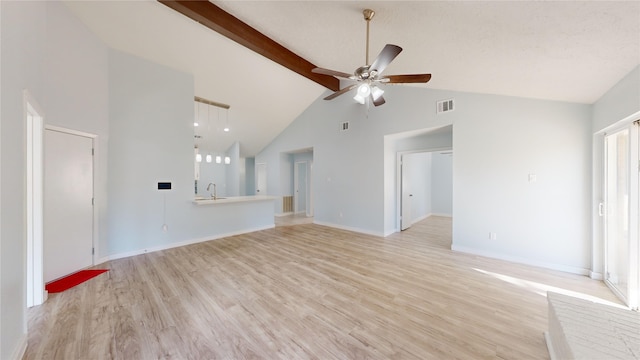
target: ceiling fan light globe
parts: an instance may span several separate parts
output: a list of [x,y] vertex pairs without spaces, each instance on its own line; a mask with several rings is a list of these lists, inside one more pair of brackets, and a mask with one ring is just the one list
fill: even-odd
[[363,84],[359,86],[357,91],[358,95],[363,96],[361,97],[365,98],[371,94],[371,89],[369,85],[367,84]]
[[377,86],[373,86],[372,88],[371,86],[371,94],[374,100],[378,100],[384,93],[384,91],[378,87]]
[[365,103],[365,97],[361,96],[359,93],[355,93],[357,94],[352,98],[358,102],[358,103],[363,104]]

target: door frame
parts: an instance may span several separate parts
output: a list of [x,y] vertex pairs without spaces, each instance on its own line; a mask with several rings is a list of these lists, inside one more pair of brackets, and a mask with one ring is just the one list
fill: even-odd
[[[638,309],[640,293],[640,224],[639,219],[640,213],[640,111],[631,116],[601,131],[602,161],[600,165],[601,181],[601,200],[598,204],[599,209],[595,216],[600,217],[602,242],[601,247],[603,270],[602,279],[615,295],[625,302],[627,306],[633,309]],[[629,215],[628,273],[627,298],[620,293],[614,285],[609,282],[606,275],[609,267],[607,233],[606,199],[607,187],[606,175],[607,149],[606,142],[607,134],[615,133],[625,129],[629,129]]]
[[439,147],[426,149],[416,150],[402,151],[396,152],[396,228],[394,232],[400,232],[402,227],[401,219],[402,213],[402,156],[414,153],[429,153],[445,151],[449,151],[453,152],[453,147],[449,146]]
[[26,159],[25,180],[25,234],[26,238],[25,247],[26,260],[25,265],[26,289],[25,298],[27,307],[41,305],[47,298],[47,292],[45,291],[43,262],[44,236],[44,131],[45,114],[42,108],[26,88],[23,92],[23,105],[24,121],[26,129],[25,154]]

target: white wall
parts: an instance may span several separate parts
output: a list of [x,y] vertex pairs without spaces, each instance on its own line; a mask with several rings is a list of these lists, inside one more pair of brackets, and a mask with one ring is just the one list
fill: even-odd
[[[312,177],[314,196],[314,222],[380,235],[385,233],[385,214],[383,210],[387,194],[385,185],[384,136],[411,130],[440,127],[452,123],[445,117],[427,117],[428,112],[435,114],[435,100],[449,92],[431,93],[427,91],[398,86],[388,88],[385,93],[387,104],[377,108],[370,108],[368,115],[365,107],[356,105],[348,95],[330,101],[318,100],[312,104],[282,133],[256,157],[256,163],[267,162],[269,194],[279,194],[280,175],[273,169],[279,169],[280,153],[314,147],[314,166]],[[345,132],[339,130],[342,121],[350,121],[350,130]],[[395,198],[395,186],[389,192],[391,198]]]
[[240,184],[240,144],[236,141],[226,152],[226,156],[230,157],[231,163],[229,164],[223,164],[227,167],[226,170],[226,185],[225,196],[240,196],[240,190],[239,188]]
[[203,161],[199,164],[200,168],[200,179],[198,182],[198,195],[203,196],[211,196],[213,193],[213,188],[207,191],[207,188],[210,183],[216,184],[216,192],[219,197],[225,195],[227,177],[226,173],[227,167],[224,163],[224,155],[222,155],[222,162],[219,164],[215,162],[215,154],[211,163],[206,163],[203,155]]
[[255,183],[255,158],[245,158],[245,178],[246,184],[245,182],[246,190],[245,195],[255,195],[256,186]]
[[107,180],[109,116],[108,109],[108,48],[60,2],[47,2],[47,25],[46,60],[43,69],[45,94],[41,105],[45,108],[47,125],[53,125],[96,135],[94,144],[96,151],[94,162],[95,167],[94,184],[95,209],[97,217],[95,242],[97,255],[104,254],[107,249]]
[[0,57],[1,89],[0,176],[0,343],[0,358],[8,359],[15,355],[26,343],[25,286],[25,224],[24,220],[25,208],[24,188],[25,160],[25,123],[23,107],[23,90],[27,88],[35,99],[41,103],[44,96],[43,76],[42,71],[46,39],[46,5],[38,2],[23,3],[1,1],[0,6],[0,31],[2,36]]
[[[108,128],[106,47],[77,19],[60,2],[13,2],[1,1],[0,5],[2,38],[0,63],[1,75],[1,153],[0,265],[0,359],[7,359],[17,356],[26,344],[25,285],[25,202],[24,195],[25,153],[25,122],[23,108],[23,90],[27,89],[43,109],[46,124],[65,127],[98,135],[99,152],[96,161],[96,182],[95,187],[98,214],[104,215],[106,206],[106,148]],[[105,245],[101,240],[105,239],[104,216],[99,216],[98,247]]]
[[[193,142],[194,93],[192,76],[115,50],[109,50],[109,103],[110,115],[109,168],[108,251],[104,259],[136,254],[151,250],[215,238],[226,235],[273,227],[273,203],[267,202],[253,205],[233,204],[209,206],[193,204],[193,183],[194,179]],[[166,192],[156,191],[157,181],[171,181],[173,190]],[[231,165],[238,164],[238,152],[232,148],[228,151],[234,153]],[[166,223],[169,231],[164,232],[161,226]]]
[[432,152],[432,186],[431,190],[432,196],[432,208],[431,210],[434,215],[438,215],[451,216],[453,212],[453,168],[453,155],[439,152]]
[[[590,267],[591,252],[589,195],[591,183],[590,142],[590,107],[585,105],[483,95],[470,98],[469,106],[455,109],[460,115],[454,126],[454,164],[453,248],[455,249],[581,273]],[[537,175],[537,183],[528,182],[529,173]],[[489,232],[497,233],[497,240],[489,240]]]
[[603,129],[611,125],[640,110],[640,65],[638,65],[628,74],[598,100],[593,106],[592,125],[592,129],[594,133]]
[[[591,167],[590,159],[591,141],[590,105],[577,104],[490,95],[463,93],[397,86],[385,89],[386,105],[370,109],[367,116],[366,107],[356,105],[348,95],[329,101],[317,100],[256,158],[256,162],[268,162],[270,185],[280,183],[271,165],[279,161],[278,154],[289,149],[314,147],[315,222],[382,235],[394,227],[395,199],[395,156],[385,151],[386,135],[425,129],[434,129],[453,123],[453,220],[453,244],[455,249],[582,273],[590,267],[590,217],[589,202]],[[436,116],[435,101],[455,97],[456,111]],[[338,125],[343,120],[351,121],[351,130],[339,132]],[[536,173],[537,183],[528,183],[528,173]],[[495,241],[488,241],[489,232],[496,232],[498,236]]]

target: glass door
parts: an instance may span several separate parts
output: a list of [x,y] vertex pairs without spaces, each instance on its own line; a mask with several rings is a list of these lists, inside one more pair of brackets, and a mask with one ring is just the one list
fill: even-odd
[[604,191],[605,199],[605,280],[609,287],[630,307],[637,308],[638,296],[638,156],[638,144],[637,129],[632,125],[606,135],[604,163],[605,171],[605,187]]

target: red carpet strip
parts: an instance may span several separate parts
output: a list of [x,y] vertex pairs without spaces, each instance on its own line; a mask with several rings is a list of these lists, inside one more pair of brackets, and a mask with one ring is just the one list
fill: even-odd
[[73,274],[67,276],[47,284],[46,283],[45,289],[50,293],[57,293],[62,292],[68,289],[78,285],[90,279],[103,273],[109,271],[105,269],[100,269],[98,270],[82,270]]

